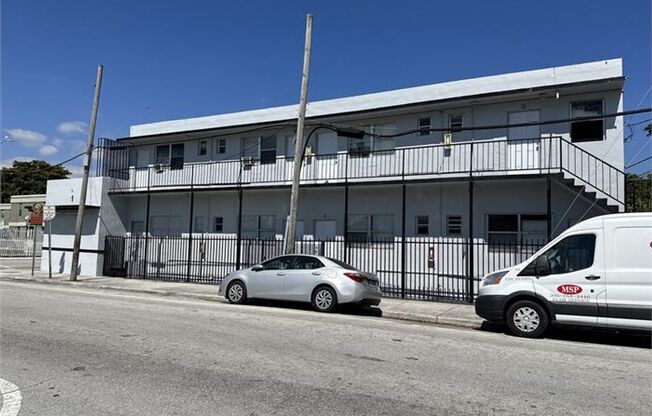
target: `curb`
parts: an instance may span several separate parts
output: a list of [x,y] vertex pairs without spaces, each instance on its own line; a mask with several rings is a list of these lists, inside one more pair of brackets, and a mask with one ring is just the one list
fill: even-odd
[[[9,277],[1,280],[8,280],[18,282],[82,287],[120,292],[137,293],[142,293],[163,296],[214,302],[222,300],[217,294],[213,295],[208,295],[191,293],[149,289],[132,288],[111,286],[102,284],[85,286],[85,282],[74,282],[15,277]],[[483,326],[481,320],[432,315],[416,314],[386,310],[382,310],[382,318],[405,321],[439,325],[472,329],[479,329]]]
[[198,300],[207,301],[218,301],[220,298],[216,295],[207,295],[182,292],[177,292],[161,290],[119,287],[101,284],[97,285],[90,285],[86,286],[84,282],[65,282],[67,281],[15,278],[10,277],[7,279],[2,279],[19,282],[65,286],[73,286],[92,289],[99,289],[119,292],[138,293],[142,293],[170,297],[174,297]]

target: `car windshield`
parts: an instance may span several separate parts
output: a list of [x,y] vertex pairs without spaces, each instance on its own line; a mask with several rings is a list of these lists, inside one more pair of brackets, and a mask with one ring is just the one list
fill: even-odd
[[350,265],[341,261],[331,258],[329,258],[327,257],[328,260],[332,262],[345,269],[352,270],[357,270],[357,269]]

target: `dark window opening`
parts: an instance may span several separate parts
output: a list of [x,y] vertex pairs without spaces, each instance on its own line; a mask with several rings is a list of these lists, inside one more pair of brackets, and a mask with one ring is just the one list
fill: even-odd
[[419,136],[426,136],[430,135],[431,122],[431,118],[430,117],[426,117],[424,118],[419,118],[418,122]]
[[462,233],[462,217],[457,215],[447,216],[447,234],[450,235],[461,235]]
[[416,234],[419,235],[429,235],[429,217],[427,216],[417,216],[416,219]]
[[[570,130],[571,142],[602,141],[604,134],[604,119],[577,121],[571,122]],[[588,117],[595,117],[603,115],[603,105],[602,100],[587,100],[571,102],[571,118]]]

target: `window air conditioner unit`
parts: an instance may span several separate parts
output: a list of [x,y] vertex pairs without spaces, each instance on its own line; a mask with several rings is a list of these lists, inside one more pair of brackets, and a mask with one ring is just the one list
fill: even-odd
[[163,168],[162,164],[156,164],[155,163],[154,168],[157,173],[159,173],[163,172],[164,169]]
[[241,158],[242,164],[246,166],[250,166],[254,165],[255,162],[253,157],[249,156],[247,156]]

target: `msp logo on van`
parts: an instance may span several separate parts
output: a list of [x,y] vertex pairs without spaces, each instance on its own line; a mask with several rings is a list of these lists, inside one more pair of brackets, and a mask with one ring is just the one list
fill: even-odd
[[557,291],[562,294],[569,295],[576,295],[582,292],[582,288],[580,286],[573,284],[564,284],[557,287]]

